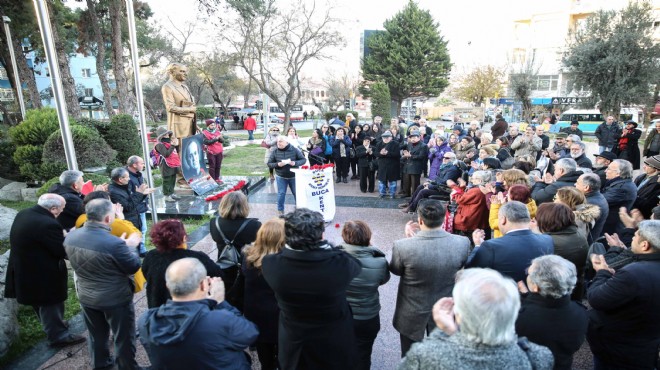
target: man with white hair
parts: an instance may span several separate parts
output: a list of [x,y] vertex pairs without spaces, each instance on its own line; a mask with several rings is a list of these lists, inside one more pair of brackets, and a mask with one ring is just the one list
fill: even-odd
[[596,219],[591,231],[591,240],[597,240],[602,234],[604,225],[609,213],[609,207],[607,201],[600,191],[601,187],[601,184],[599,176],[593,173],[585,173],[579,177],[575,185],[578,190],[583,193],[588,204],[593,204],[599,207],[600,211],[600,216]]
[[183,258],[171,263],[165,273],[166,286],[173,298],[160,307],[150,309],[141,316],[138,323],[141,341],[147,351],[153,368],[192,369],[213,368],[250,370],[250,365],[243,351],[256,340],[259,333],[255,324],[244,318],[238,310],[225,301],[225,288],[222,279],[218,277],[210,278],[203,264],[197,258]]
[[[63,211],[57,219],[66,231],[75,226],[75,222],[80,215],[84,213],[83,202],[83,196],[82,191],[84,183],[83,172],[75,170],[66,170],[59,176],[59,183],[55,184],[48,189],[48,192],[60,195],[65,199],[66,205]],[[96,185],[94,190],[107,191],[107,184]]]
[[608,166],[606,172],[606,182],[604,187],[602,193],[608,203],[609,209],[609,213],[603,228],[604,232],[610,234],[616,233],[621,234],[624,226],[619,216],[619,209],[624,206],[627,212],[631,211],[633,205],[637,197],[637,188],[632,179],[632,164],[626,160],[618,159],[614,159]]
[[592,263],[596,274],[587,291],[587,297],[592,310],[589,311],[589,328],[587,334],[587,339],[594,357],[594,369],[652,369],[656,368],[660,335],[660,321],[656,315],[660,310],[660,237],[660,221],[656,220],[641,221],[632,241],[631,248],[635,261],[614,272],[607,264],[602,255],[592,255]]
[[587,157],[585,152],[586,146],[583,142],[579,142],[575,142],[571,144],[570,149],[570,154],[572,158],[576,161],[578,167],[583,168],[592,169],[592,164],[591,160]]
[[37,205],[20,211],[15,218],[10,231],[10,253],[6,276],[5,298],[16,298],[19,304],[32,306],[40,321],[50,346],[62,346],[84,342],[85,336],[71,334],[63,319],[64,315],[64,302],[67,298],[67,269],[65,263],[66,253],[63,246],[64,238],[64,229],[57,219],[65,207],[65,198],[56,194],[47,193],[40,196]]
[[577,269],[573,263],[557,255],[546,255],[534,259],[529,267],[526,282],[518,282],[519,289],[522,294],[521,308],[516,323],[516,331],[518,335],[526,337],[532,342],[547,347],[552,351],[555,361],[555,369],[572,369],[573,354],[579,350],[585,340],[588,323],[588,317],[586,308],[575,301],[571,301],[571,294],[577,282]]
[[577,164],[573,158],[561,158],[554,165],[554,176],[547,172],[543,179],[537,177],[535,178],[536,182],[532,190],[532,197],[536,202],[537,205],[547,202],[552,202],[555,195],[560,188],[568,186],[573,187],[577,180],[584,172],[577,170]]
[[460,271],[457,275],[456,284],[453,289],[452,298],[442,298],[433,306],[433,319],[437,327],[423,342],[413,346],[399,366],[399,370],[428,369],[442,370],[457,369],[553,369],[553,356],[549,349],[530,342],[524,338],[518,338],[515,331],[515,324],[520,306],[519,294],[514,282],[495,271],[487,269],[471,269]]
[[280,215],[284,213],[284,204],[287,186],[290,188],[295,200],[296,193],[295,182],[295,174],[290,168],[299,167],[305,164],[306,160],[301,151],[297,149],[289,143],[286,136],[281,135],[277,137],[277,148],[270,155],[267,163],[268,167],[274,169],[278,192],[277,206],[277,210]]

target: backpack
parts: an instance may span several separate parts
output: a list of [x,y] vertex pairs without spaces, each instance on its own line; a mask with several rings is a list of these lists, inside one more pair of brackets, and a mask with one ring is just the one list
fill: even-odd
[[235,240],[241,232],[247,226],[251,219],[247,219],[241,224],[239,228],[234,235],[234,237],[230,242],[222,231],[219,224],[219,216],[215,220],[215,225],[225,245],[222,251],[219,252],[219,256],[217,262],[221,269],[225,269],[236,266],[239,267],[241,266],[241,256],[239,251],[234,245]]
[[160,164],[163,159],[162,155],[154,148],[150,151],[150,160],[151,168],[155,168],[159,167]]

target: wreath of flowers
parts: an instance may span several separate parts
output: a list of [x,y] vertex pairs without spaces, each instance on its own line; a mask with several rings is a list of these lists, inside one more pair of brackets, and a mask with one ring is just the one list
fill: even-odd
[[245,180],[241,180],[233,187],[205,198],[206,201],[212,201],[217,200],[232,192],[240,190],[246,185],[246,181]]
[[301,166],[301,169],[321,170],[322,170],[326,168],[331,168],[335,167],[335,165],[331,163],[327,164],[321,165],[316,165],[310,166],[312,167],[305,165]]

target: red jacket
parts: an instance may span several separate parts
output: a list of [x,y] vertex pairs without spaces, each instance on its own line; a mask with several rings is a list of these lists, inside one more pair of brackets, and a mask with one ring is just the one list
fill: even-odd
[[252,116],[249,116],[244,122],[244,129],[247,130],[256,130],[257,126],[256,121]]
[[453,229],[463,231],[472,231],[476,229],[485,229],[489,227],[488,219],[489,211],[487,207],[487,202],[485,194],[481,191],[479,187],[473,187],[466,192],[457,186],[454,186],[453,189],[459,191],[453,196],[458,205],[454,220]]

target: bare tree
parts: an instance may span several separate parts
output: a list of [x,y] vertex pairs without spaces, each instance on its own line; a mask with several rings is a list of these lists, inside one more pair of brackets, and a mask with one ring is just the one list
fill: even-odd
[[235,28],[236,36],[229,33],[223,35],[236,51],[237,64],[249,77],[285,114],[285,125],[288,129],[291,107],[297,103],[301,95],[299,75],[302,69],[309,60],[325,58],[323,51],[330,47],[339,46],[344,42],[338,32],[332,30],[334,19],[331,15],[331,9],[319,10],[314,2],[298,0],[293,4],[294,11],[279,11],[275,8],[274,0],[266,0],[263,5],[252,13],[241,12],[242,19]]
[[109,12],[112,35],[111,39],[112,51],[112,62],[117,91],[118,107],[121,112],[127,114],[133,114],[136,107],[136,100],[135,95],[131,93],[126,72],[124,65],[124,52],[122,40],[122,34],[123,6],[124,2],[115,0],[109,2]]
[[86,0],[88,8],[87,14],[89,18],[89,22],[93,26],[88,28],[92,36],[92,38],[96,47],[96,66],[102,90],[104,101],[104,109],[107,114],[111,118],[116,114],[112,106],[112,91],[110,87],[105,66],[106,54],[106,47],[102,32],[101,22],[97,14],[96,1],[94,0]]
[[452,90],[452,96],[462,100],[472,102],[477,106],[481,106],[486,98],[489,98],[502,95],[503,85],[505,73],[504,69],[489,65],[476,67],[467,73],[460,75],[452,85],[456,86]]
[[342,76],[336,77],[331,76],[324,79],[323,82],[327,90],[328,104],[331,110],[336,110],[343,106],[345,100],[351,98],[351,93],[355,93],[358,89],[359,83],[357,79],[345,73]]
[[508,95],[513,95],[516,99],[522,103],[523,111],[523,120],[529,121],[533,112],[532,110],[531,95],[536,86],[536,82],[540,66],[537,66],[535,60],[535,51],[533,51],[511,71],[509,84],[510,94]]
[[204,84],[209,88],[212,99],[221,106],[222,111],[228,112],[227,106],[230,104],[232,97],[240,93],[245,90],[244,86],[246,83],[237,77],[234,71],[234,62],[229,55],[228,55],[217,50],[202,57],[195,58],[190,60],[192,69],[200,76]]

